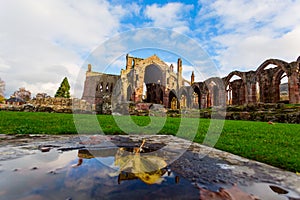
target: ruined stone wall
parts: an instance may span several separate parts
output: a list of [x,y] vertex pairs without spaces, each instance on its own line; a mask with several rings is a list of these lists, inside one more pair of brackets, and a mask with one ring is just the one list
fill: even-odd
[[260,103],[256,104],[250,104],[243,106],[228,106],[227,109],[226,115],[226,119],[235,120],[240,120],[261,121],[270,122],[275,123],[273,122],[288,123],[295,123],[299,124],[300,122],[300,107],[298,106],[285,106],[285,104],[281,103]]
[[[241,72],[235,70],[222,79],[214,77],[208,79],[202,82],[194,82],[195,76],[192,73],[191,82],[182,78],[182,61],[178,58],[177,65],[177,73],[174,72],[174,65],[169,66],[155,55],[145,59],[133,57],[126,55],[126,68],[122,70],[120,75],[111,75],[91,71],[91,66],[88,67],[82,99],[97,105],[96,109],[103,110],[104,103],[109,110],[109,103],[111,99],[112,89],[117,85],[117,81],[120,80],[118,86],[117,102],[125,103],[129,101],[134,103],[147,102],[158,103],[163,104],[167,109],[171,107],[172,98],[176,97],[177,101],[177,108],[183,107],[179,105],[183,103],[185,108],[205,108],[215,106],[236,105],[264,103],[276,103],[280,101],[280,80],[285,73],[288,79],[288,97],[289,103],[294,104],[300,103],[300,58],[294,62],[288,63],[284,61],[276,59],[269,59],[265,61],[254,71]],[[152,86],[146,85],[148,94],[151,98],[144,98],[144,91],[145,75],[148,68],[154,66],[160,70],[159,81]],[[241,78],[231,82],[232,76],[237,76]],[[191,87],[184,86],[184,82],[191,83]],[[276,65],[272,68],[268,68],[269,65]],[[228,92],[230,89],[230,98]],[[183,98],[182,94],[185,94]]]
[[243,82],[240,78],[239,80],[234,80],[234,81],[230,83],[232,91],[232,104],[235,105],[243,105],[245,102],[245,87]]
[[96,106],[96,110],[98,113],[102,113],[103,107],[110,107],[105,110],[110,109],[111,105],[111,99],[114,88],[116,86],[117,82],[120,78],[120,76],[108,74],[105,74],[91,71],[91,66],[89,66],[89,68],[87,72],[86,73],[86,78],[85,80],[83,94],[82,99],[86,101],[90,104],[95,104]]
[[34,112],[48,112],[67,113],[71,113],[75,112],[82,113],[91,113],[95,112],[95,105],[91,104],[84,100],[75,98],[64,98],[52,97],[48,97],[46,98],[39,98],[33,99],[29,101],[22,105],[2,105],[1,108],[3,110],[17,111]]
[[[162,86],[163,94],[162,93],[163,104],[167,105],[169,103],[164,101],[166,94],[166,88],[168,88],[167,81],[169,77],[170,70],[168,65],[162,61],[155,55],[151,56],[151,57],[144,59],[127,56],[127,64],[126,70],[122,70],[121,76],[122,84],[122,91],[125,98],[123,98],[127,100],[131,97],[130,99],[136,103],[145,101],[143,95],[144,91],[144,83],[147,84],[145,78],[150,75],[146,73],[147,67],[152,66],[156,67],[161,72],[159,76],[160,76],[159,80],[158,85]],[[133,60],[131,65],[131,62],[128,63],[128,60]],[[133,94],[126,94],[130,91]],[[129,87],[131,90],[128,90]],[[132,65],[132,67],[129,66]],[[175,85],[174,87],[178,85]]]
[[[263,103],[276,103],[280,102],[280,82],[284,73],[288,79],[288,102],[292,104],[300,104],[300,57],[294,62],[288,63],[284,61],[276,59],[269,59],[265,61],[254,71],[243,72],[237,71],[230,72],[228,76],[223,78],[223,83],[225,87],[226,99],[227,104],[232,105],[237,105]],[[218,88],[212,86],[212,78],[211,78],[201,83],[205,83],[207,86],[207,90],[206,94],[207,101],[206,103],[207,107],[216,106],[220,105],[220,100],[218,100],[222,97],[222,93],[218,94]],[[241,78],[240,79],[232,81],[229,80],[235,75]],[[269,65],[276,65],[272,68],[268,68]],[[200,83],[193,83],[193,86],[195,86]],[[204,94],[203,92],[201,96]]]
[[[38,111],[47,111],[60,112],[71,113],[74,111],[72,110],[79,112],[91,112],[95,111],[95,107],[94,105],[87,102],[87,101],[75,98],[65,98],[50,97],[46,98],[38,98],[31,100],[27,102],[28,109],[30,109],[30,104],[33,105],[33,110]],[[26,105],[25,108],[26,110]]]
[[[82,98],[90,103],[96,104],[96,110],[103,114],[103,105],[110,101],[112,97],[112,91],[116,84],[119,79],[117,98],[113,101],[123,103],[129,101],[135,103],[146,102],[159,103],[168,107],[169,103],[169,93],[172,89],[176,91],[176,98],[178,92],[183,86],[184,80],[182,76],[182,63],[181,59],[178,59],[177,66],[177,73],[174,72],[173,65],[168,65],[155,55],[149,57],[145,59],[133,57],[128,55],[126,57],[126,65],[125,69],[122,69],[120,75],[111,75],[91,71],[93,70],[90,64],[86,73],[86,79],[84,85],[84,89]],[[146,71],[152,68],[156,68],[159,72],[159,74],[153,74]],[[145,84],[147,93],[145,94]],[[155,78],[155,81],[151,80]]]

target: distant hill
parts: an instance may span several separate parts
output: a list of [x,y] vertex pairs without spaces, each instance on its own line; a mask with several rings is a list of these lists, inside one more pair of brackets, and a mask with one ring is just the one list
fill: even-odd
[[288,89],[288,83],[282,83],[284,84],[280,84],[280,99],[281,101],[285,101],[289,100]]
[[288,94],[288,83],[282,83],[284,84],[280,84],[280,93],[283,94]]

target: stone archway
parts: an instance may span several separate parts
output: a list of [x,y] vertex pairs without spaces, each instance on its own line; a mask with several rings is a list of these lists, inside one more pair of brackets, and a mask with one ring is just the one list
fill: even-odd
[[179,107],[182,108],[190,108],[192,107],[193,91],[192,87],[188,87],[184,86],[180,88],[178,93],[179,101],[179,105],[180,103]]
[[[232,105],[241,105],[247,103],[248,96],[247,94],[246,81],[244,75],[244,73],[237,71],[232,71],[226,78],[225,76],[225,80],[226,98],[227,104]],[[241,78],[239,79],[231,80],[235,77]]]
[[[258,80],[260,94],[259,92],[260,100],[260,102],[269,103],[275,103],[279,101],[280,101],[280,92],[279,88],[280,82],[280,78],[284,72],[285,73],[287,74],[287,78],[289,79],[289,71],[288,66],[290,65],[286,62],[281,60],[275,59],[268,59],[259,66],[256,71],[256,76]],[[276,66],[273,68],[269,68],[267,67],[271,65],[272,65]]]
[[280,78],[279,85],[279,90],[280,98],[279,100],[283,102],[289,102],[290,99],[288,87],[288,82],[285,82],[285,79],[287,79],[287,75],[284,73],[283,73]]
[[256,71],[256,75],[257,75],[261,74],[264,69],[269,65],[271,65],[269,64],[275,65],[279,67],[284,71],[287,73],[288,71],[288,63],[284,61],[277,59],[268,59],[259,66]]
[[200,90],[198,86],[193,86],[193,90],[192,103],[192,108],[195,108],[200,109],[201,107],[201,94]]
[[[158,103],[163,105],[168,106],[168,97],[166,93],[167,81],[167,69],[169,69],[169,66],[158,58],[156,55],[154,55],[145,59],[129,57],[134,60],[129,62],[131,67],[126,68],[121,75],[124,79],[124,82],[128,81],[132,81],[134,86],[135,101],[136,103],[141,102]],[[132,80],[128,78],[128,76],[132,76]],[[132,70],[132,73],[128,72]]]
[[[272,84],[274,87],[274,102],[281,102],[279,101],[289,102],[289,94],[288,90],[289,86],[288,79],[286,72],[285,72],[279,68],[278,69],[275,73],[273,77]],[[286,91],[285,97],[286,96],[283,100],[281,97],[281,83],[283,78],[286,78],[287,80],[287,82],[285,86],[287,88],[283,89]]]
[[226,99],[224,82],[221,78],[215,77],[214,77],[206,80],[205,79],[205,84],[207,88],[207,104],[206,102],[207,107],[218,106],[226,106]]
[[173,90],[172,89],[169,93],[168,100],[169,100],[168,104],[168,108],[171,108],[173,110],[178,109],[178,105],[179,105],[178,99],[175,91]]
[[144,82],[146,86],[146,102],[148,103],[152,103],[163,104],[164,90],[164,88],[162,84],[163,79],[163,75],[162,71],[160,67],[154,64],[152,64],[147,66],[146,65],[144,76]]

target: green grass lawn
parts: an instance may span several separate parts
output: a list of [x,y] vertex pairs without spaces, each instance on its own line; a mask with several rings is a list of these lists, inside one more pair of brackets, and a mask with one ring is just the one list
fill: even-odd
[[[222,132],[218,141],[215,146],[216,148],[278,167],[295,172],[300,172],[300,124],[282,124],[278,123],[271,125],[265,122],[237,121],[232,121],[226,120]],[[89,134],[99,133],[99,123],[101,128],[105,134],[126,134],[117,125],[113,116],[107,115],[77,115],[75,119],[76,125],[75,127],[73,115],[69,114],[47,113],[8,112],[4,111],[0,111],[0,134],[76,134],[77,130]],[[186,138],[193,138],[194,142],[202,143],[206,135],[210,123],[209,119],[200,119],[192,118],[183,120],[180,128],[181,118],[167,118],[165,123],[164,118],[158,118],[153,127],[147,127],[151,120],[149,117],[144,117],[132,116],[131,118],[137,125],[145,127],[137,134],[146,134],[150,133],[157,128],[160,134],[171,134]],[[128,118],[120,117],[116,117],[116,120],[124,123],[123,125],[129,124]],[[134,134],[136,130],[129,127],[130,134]],[[165,125],[160,131],[160,121]],[[184,130],[179,134],[178,130]]]

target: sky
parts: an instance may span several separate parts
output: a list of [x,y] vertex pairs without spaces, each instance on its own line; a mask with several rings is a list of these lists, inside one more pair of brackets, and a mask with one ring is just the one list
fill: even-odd
[[[254,70],[262,63],[269,58],[276,58],[291,62],[296,60],[300,54],[300,0],[213,0],[183,1],[152,1],[140,0],[136,1],[120,0],[89,0],[85,1],[65,0],[12,0],[8,1],[0,0],[0,79],[6,82],[4,95],[8,97],[22,86],[32,92],[33,96],[41,91],[53,96],[64,77],[68,78],[71,86],[83,84],[81,72],[86,70],[86,64],[93,55],[102,56],[114,62],[111,71],[117,74],[125,65],[124,56],[128,53],[134,56],[146,56],[145,51],[138,52],[139,44],[152,50],[148,54],[155,54],[155,48],[161,47],[157,54],[168,63],[176,63],[175,56],[189,57],[189,53],[200,49],[202,55],[206,54],[211,63],[193,57],[191,62],[187,61],[183,63],[188,71],[185,76],[195,67],[200,71],[196,76],[196,80],[201,81],[209,76],[208,69],[210,64],[214,62],[216,74],[222,77],[227,75],[230,71],[237,70],[243,71]],[[152,45],[147,46],[143,42],[145,38],[159,44],[158,46]],[[161,29],[156,34],[149,27]],[[133,40],[135,49],[129,48]],[[123,41],[120,37],[125,35],[127,39]],[[80,91],[76,96],[74,91],[73,96],[80,97]],[[160,53],[167,49],[167,53]],[[106,69],[104,65],[100,69]],[[166,32],[171,34],[166,36]]]

